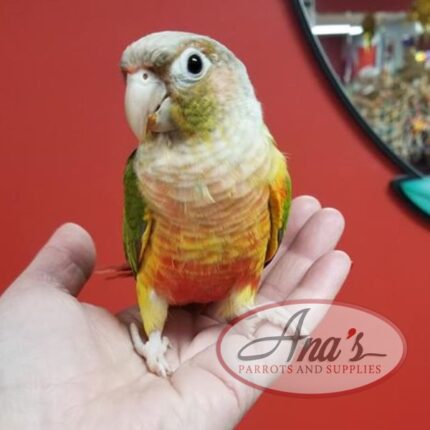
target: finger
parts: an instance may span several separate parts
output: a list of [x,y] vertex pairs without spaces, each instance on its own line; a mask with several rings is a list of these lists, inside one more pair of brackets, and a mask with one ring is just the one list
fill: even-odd
[[299,283],[307,271],[315,261],[328,252],[335,248],[343,232],[345,223],[342,215],[339,211],[330,208],[326,208],[316,212],[306,223],[295,237],[287,252],[280,258],[275,266],[265,280],[260,290],[258,298],[258,302],[267,300],[274,301],[285,299]]
[[290,300],[313,300],[317,299],[332,300],[338,293],[348,275],[351,267],[351,258],[344,252],[339,250],[335,250],[328,253],[315,262],[305,275],[300,283],[288,298]]
[[262,280],[264,280],[282,256],[286,252],[288,247],[294,239],[297,234],[311,216],[321,209],[321,205],[317,199],[311,196],[301,196],[296,198],[292,201],[289,219],[288,220],[287,229],[281,244],[273,259],[263,272]]
[[[331,301],[335,298],[345,281],[349,273],[351,266],[351,261],[349,256],[343,251],[334,250],[326,254],[316,261],[306,273],[298,286],[288,298],[287,307],[282,306],[269,309],[265,312],[265,316],[262,318],[263,324],[258,326],[255,338],[263,338],[269,336],[279,336],[283,331],[288,320],[295,313],[291,309],[302,310],[304,304],[309,310],[306,316],[306,320],[300,328],[302,334],[310,335],[324,318],[330,308]],[[272,355],[271,362],[282,362],[286,356],[285,352],[290,350],[288,346],[281,348]],[[271,383],[276,376],[268,375],[264,385]],[[316,300],[325,301],[315,303]],[[261,351],[261,345],[258,349]]]
[[[330,301],[335,298],[345,281],[350,271],[351,265],[351,259],[344,251],[335,250],[326,254],[316,261],[307,272],[300,283],[288,298],[288,300],[301,302],[304,301],[321,300]],[[305,305],[313,311],[308,313],[304,327],[304,331],[309,334],[313,332],[318,325],[323,319],[330,307],[325,303],[310,303]]]
[[64,290],[73,295],[77,295],[85,282],[89,277],[93,270],[95,259],[95,246],[89,234],[81,227],[72,223],[68,223],[58,228],[44,246],[39,252],[31,263],[13,285],[17,287],[30,287],[36,283]]
[[290,244],[296,235],[311,216],[319,210],[321,209],[321,204],[315,197],[311,196],[303,195],[305,196],[299,196],[292,200],[291,205],[290,213],[288,221],[288,227],[286,231],[284,236],[283,243],[286,247]]

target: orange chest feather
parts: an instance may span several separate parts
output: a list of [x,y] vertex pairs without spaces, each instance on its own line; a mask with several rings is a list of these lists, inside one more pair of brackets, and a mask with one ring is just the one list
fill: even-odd
[[223,299],[232,288],[252,284],[256,286],[262,271],[270,232],[270,219],[267,201],[267,197],[264,193],[249,212],[234,221],[234,214],[230,214],[230,222],[210,224],[200,224],[188,226],[177,226],[161,218],[154,221],[150,239],[143,256],[143,263],[140,275],[145,283],[155,289],[157,293],[167,298],[170,304],[183,304],[193,302],[203,303]]

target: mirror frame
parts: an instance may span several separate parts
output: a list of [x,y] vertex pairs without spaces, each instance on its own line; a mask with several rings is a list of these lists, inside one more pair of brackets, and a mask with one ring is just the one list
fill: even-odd
[[[382,152],[386,155],[407,175],[419,178],[426,176],[410,163],[397,155],[377,134],[366,121],[357,109],[352,103],[344,89],[342,84],[332,67],[330,61],[317,37],[314,36],[308,21],[304,4],[304,0],[293,0],[293,5],[303,30],[315,56],[321,68],[335,90],[335,91],[353,117],[361,127]],[[395,180],[392,187],[397,191],[398,189],[395,184],[397,181]]]

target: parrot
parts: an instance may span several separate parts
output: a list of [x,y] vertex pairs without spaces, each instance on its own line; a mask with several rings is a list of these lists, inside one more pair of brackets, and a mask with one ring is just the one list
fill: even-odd
[[224,45],[208,36],[176,31],[163,31],[144,36],[126,47],[121,58],[121,68],[125,81],[125,115],[131,130],[137,139],[136,148],[128,159],[124,174],[123,244],[126,258],[136,282],[137,301],[146,339],[145,343],[135,322],[128,327],[135,351],[144,358],[149,371],[165,378],[173,372],[165,356],[171,342],[163,333],[170,306],[215,303],[216,315],[223,321],[229,321],[254,307],[263,269],[273,258],[279,247],[286,228],[291,200],[291,183],[285,155],[279,150],[263,119],[263,112],[244,64]]

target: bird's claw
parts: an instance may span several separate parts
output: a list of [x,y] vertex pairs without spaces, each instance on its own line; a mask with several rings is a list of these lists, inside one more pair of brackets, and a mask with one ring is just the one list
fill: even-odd
[[143,342],[141,338],[136,324],[132,323],[130,325],[130,333],[134,347],[137,353],[144,358],[147,366],[150,371],[158,376],[167,377],[172,373],[171,367],[167,361],[165,355],[168,348],[172,348],[172,344],[166,336],[161,337],[160,332],[157,331],[150,334],[147,342]]

